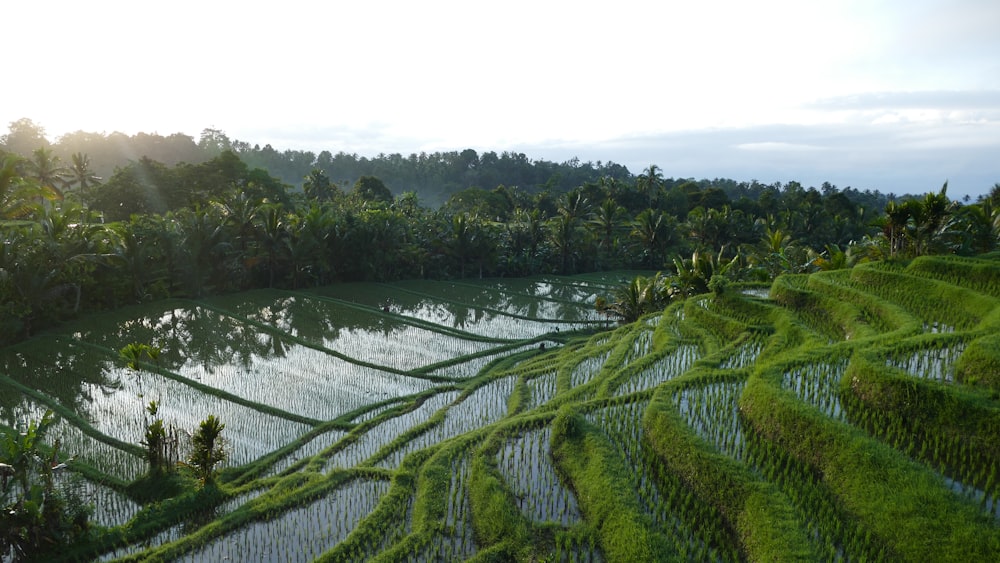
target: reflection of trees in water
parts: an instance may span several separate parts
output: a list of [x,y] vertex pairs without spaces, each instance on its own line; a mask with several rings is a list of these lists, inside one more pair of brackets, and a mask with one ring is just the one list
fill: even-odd
[[[16,347],[7,349],[0,353],[0,372],[28,387],[40,390],[60,403],[78,412],[82,412],[82,407],[90,398],[88,388],[93,386],[100,392],[112,393],[120,387],[120,382],[108,376],[113,363],[97,353],[75,346],[62,340],[42,337]],[[20,392],[0,392],[0,408],[4,412],[9,412],[24,401]]]
[[389,337],[412,326],[394,317],[381,314],[375,311],[364,311],[336,303],[302,296],[289,296],[266,301],[252,300],[243,303],[232,309],[236,315],[258,321],[313,343],[321,344],[328,340],[336,340],[344,332],[362,331]]
[[185,364],[202,365],[207,369],[226,364],[249,365],[254,356],[273,357],[283,357],[287,344],[278,337],[206,308],[196,306],[184,307],[174,306],[121,321],[109,330],[93,329],[76,332],[77,338],[117,351],[131,342],[147,343],[161,349],[158,365],[173,372]]

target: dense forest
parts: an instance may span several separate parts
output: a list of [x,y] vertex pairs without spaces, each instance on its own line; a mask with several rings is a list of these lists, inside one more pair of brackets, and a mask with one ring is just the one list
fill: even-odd
[[[846,267],[865,260],[936,253],[976,254],[993,250],[997,245],[999,185],[977,203],[964,206],[947,198],[946,186],[925,195],[899,198],[825,184],[818,189],[801,185],[669,178],[654,164],[635,176],[617,164],[532,161],[523,155],[465,152],[428,155],[364,157],[255,148],[208,129],[197,143],[188,136],[71,133],[50,144],[41,127],[21,119],[0,140],[0,227],[4,243],[0,263],[0,344],[28,336],[39,329],[83,312],[173,296],[195,296],[265,287],[302,288],[340,281],[515,276],[617,269],[666,270],[678,296],[703,291],[714,274],[736,281],[773,279],[776,275]],[[440,207],[424,205],[442,198]]]

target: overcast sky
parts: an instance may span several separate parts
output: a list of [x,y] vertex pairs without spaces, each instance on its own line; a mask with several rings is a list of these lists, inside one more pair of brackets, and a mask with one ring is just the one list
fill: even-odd
[[655,163],[666,176],[833,184],[900,194],[935,191],[948,179],[952,198],[985,194],[1000,177],[1000,0],[821,0],[581,1],[511,0],[493,3],[462,1],[267,2],[210,0],[162,2],[52,1],[7,3],[3,8],[4,77],[0,92],[0,133],[10,121],[26,116],[45,128],[51,140],[70,131],[185,133],[196,138],[206,126],[221,129],[231,138],[273,147],[362,154],[456,150],[515,150],[537,159],[615,161],[636,173]]

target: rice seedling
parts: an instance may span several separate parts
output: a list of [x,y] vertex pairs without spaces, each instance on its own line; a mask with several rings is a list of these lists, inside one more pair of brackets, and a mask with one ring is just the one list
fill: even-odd
[[183,555],[178,561],[220,561],[224,560],[255,561],[279,560],[288,562],[301,561],[312,561],[344,539],[375,507],[381,497],[388,491],[389,482],[355,479],[345,485],[304,506],[287,511],[270,520],[253,522],[214,540],[193,552]]
[[328,458],[324,467],[324,473],[334,468],[349,468],[359,465],[411,428],[425,422],[438,410],[453,402],[462,393],[458,391],[450,391],[434,395],[425,400],[422,405],[411,411],[389,419],[369,428],[344,447],[339,449]]
[[[996,523],[1000,525],[1000,489],[994,486],[990,486],[988,491],[970,484],[942,475],[945,483],[953,492],[978,506],[982,512],[993,518]],[[989,481],[987,485],[993,485]]]
[[633,486],[640,504],[656,529],[668,537],[679,553],[697,553],[709,540],[692,525],[694,519],[681,517],[687,512],[680,504],[678,490],[662,491],[659,478],[654,473],[657,464],[654,453],[649,451],[643,436],[642,416],[649,401],[643,400],[608,406],[585,413],[586,419],[603,430],[632,470]]
[[578,363],[573,369],[570,376],[570,388],[576,388],[590,382],[601,370],[610,356],[611,352],[609,351],[603,354],[587,358]]
[[507,440],[498,453],[499,469],[517,498],[518,507],[526,517],[535,522],[555,522],[565,527],[578,523],[582,518],[574,494],[562,484],[552,464],[550,453],[551,428],[546,427],[541,429],[528,430],[513,438]]
[[915,377],[932,380],[944,383],[950,383],[954,382],[955,364],[965,348],[965,342],[958,342],[950,346],[944,347],[930,347],[914,351],[908,354],[893,354],[887,359],[886,364],[906,371]]
[[454,358],[445,365],[433,369],[430,374],[459,380],[472,378],[480,374],[485,367],[499,358],[533,349],[539,349],[543,346],[547,349],[551,349],[558,344],[548,340],[540,342],[511,347],[497,347],[493,353],[472,355],[466,359],[462,357]]
[[140,512],[141,506],[121,492],[104,484],[91,481],[72,473],[62,473],[55,476],[59,486],[65,490],[70,491],[71,498],[75,498],[92,509],[91,522],[101,526],[110,527],[123,525]]
[[[536,561],[601,561],[607,532],[581,471],[614,466],[616,478],[600,480],[638,521],[672,546],[679,559],[695,561],[768,560],[814,552],[808,560],[930,559],[947,553],[980,554],[1000,537],[1000,486],[989,431],[994,399],[988,387],[949,386],[966,343],[989,336],[996,325],[995,298],[975,294],[963,276],[967,262],[939,265],[917,261],[818,276],[782,276],[771,289],[739,287],[724,298],[697,298],[625,327],[588,338],[554,332],[602,325],[591,304],[595,295],[608,293],[602,282],[548,275],[531,279],[334,286],[303,292],[274,291],[146,305],[68,324],[63,332],[0,351],[0,422],[12,427],[52,406],[65,416],[50,433],[90,480],[74,486],[97,506],[94,520],[135,542],[102,555],[139,560],[148,546],[185,560],[433,560],[457,560],[498,553],[511,556],[526,543]],[[203,514],[162,516],[156,506],[141,507],[115,490],[145,471],[146,463],[131,446],[142,440],[146,403],[155,400],[166,423],[190,429],[211,413],[225,421],[232,465],[255,464],[220,472],[219,495]],[[557,434],[558,471],[550,451],[552,402],[574,413],[589,442],[573,442]],[[126,371],[114,352],[135,341],[164,349],[159,359]],[[866,353],[883,381],[847,379],[848,360]],[[485,428],[495,429],[488,452],[472,451],[461,436]],[[559,353],[532,353],[539,335]],[[470,491],[475,507],[482,545],[475,544]],[[910,288],[926,286],[936,291],[925,302]],[[799,351],[811,360],[773,365]],[[602,462],[575,465],[585,449]],[[761,538],[789,551],[760,551]],[[704,352],[718,364],[694,364]],[[350,479],[334,490],[329,479]],[[101,471],[116,488],[101,484]],[[977,284],[1000,287],[985,277]]]
[[435,534],[422,549],[409,553],[405,560],[409,562],[466,560],[474,556],[478,550],[475,542],[468,486],[470,454],[466,452],[455,456],[451,461],[451,479],[447,489],[444,493],[447,507],[443,530]]
[[404,400],[400,399],[400,400],[390,402],[386,404],[373,408],[367,410],[363,413],[351,419],[351,424],[361,424],[369,421],[377,417],[388,410],[396,407]]
[[348,433],[341,430],[331,430],[313,438],[291,453],[287,455],[269,467],[267,471],[263,473],[262,477],[266,477],[280,474],[293,465],[304,459],[310,458],[329,448],[341,440]]
[[617,395],[625,395],[651,389],[684,373],[700,356],[699,348],[694,345],[682,344],[672,352],[666,355],[651,366],[632,376],[617,389]]
[[737,460],[745,460],[746,446],[742,425],[739,416],[738,402],[746,381],[727,381],[687,387],[674,392],[673,399],[682,417],[697,434],[727,455]]
[[182,539],[188,532],[186,525],[182,523],[170,527],[150,538],[124,546],[117,547],[103,554],[99,559],[101,561],[109,561],[116,560],[131,556],[135,556],[143,551],[170,543]]
[[955,332],[955,327],[941,322],[924,322],[923,327],[923,333],[942,334],[946,334]]
[[489,426],[507,415],[507,403],[517,381],[515,376],[507,376],[490,382],[481,386],[460,402],[449,407],[446,412],[443,421],[410,440],[402,447],[394,451],[376,465],[385,468],[396,468],[407,454],[442,442],[446,440],[477,429]]
[[846,371],[848,364],[848,358],[844,358],[831,362],[818,362],[796,367],[783,374],[781,386],[795,394],[800,400],[815,407],[828,416],[843,422],[847,422],[847,416],[841,404],[839,393],[840,381]]
[[282,348],[280,355],[266,357],[254,355],[242,363],[206,365],[190,361],[176,371],[183,377],[201,382],[237,396],[299,415],[325,420],[333,419],[345,413],[375,402],[414,394],[432,387],[432,383],[421,379],[382,371],[348,362],[313,349],[297,345],[287,345]]
[[548,402],[555,397],[557,389],[556,383],[557,377],[557,372],[551,372],[528,379],[527,384],[531,398],[528,407],[530,409],[540,406]]
[[648,354],[652,346],[653,340],[653,330],[641,330],[634,337],[632,341],[632,346],[626,355],[620,367],[624,367]]
[[763,349],[766,343],[763,338],[758,337],[750,339],[742,343],[728,356],[718,365],[722,369],[742,369],[753,365],[756,361],[758,356]]
[[554,560],[560,563],[602,563],[604,559],[592,534],[583,534],[578,532],[561,530],[556,532]]

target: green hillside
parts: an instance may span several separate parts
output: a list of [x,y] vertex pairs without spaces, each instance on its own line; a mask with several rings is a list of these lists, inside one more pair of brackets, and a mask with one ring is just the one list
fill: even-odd
[[[1000,262],[984,258],[920,257],[907,263],[873,262],[842,270],[778,277],[772,286],[733,284],[683,300],[631,324],[616,326],[593,309],[596,296],[611,296],[623,274],[495,280],[334,285],[308,291],[264,290],[198,300],[168,300],[99,314],[0,350],[0,423],[19,430],[51,409],[59,417],[46,440],[75,457],[57,480],[95,505],[88,541],[48,559],[360,561],[789,561],[987,561],[1000,551]],[[159,402],[157,416],[180,436],[175,457],[187,460],[186,435],[210,414],[220,418],[228,456],[215,478],[201,486],[183,466],[150,477],[143,444],[150,400]],[[160,350],[130,368],[119,352],[135,342]]]

